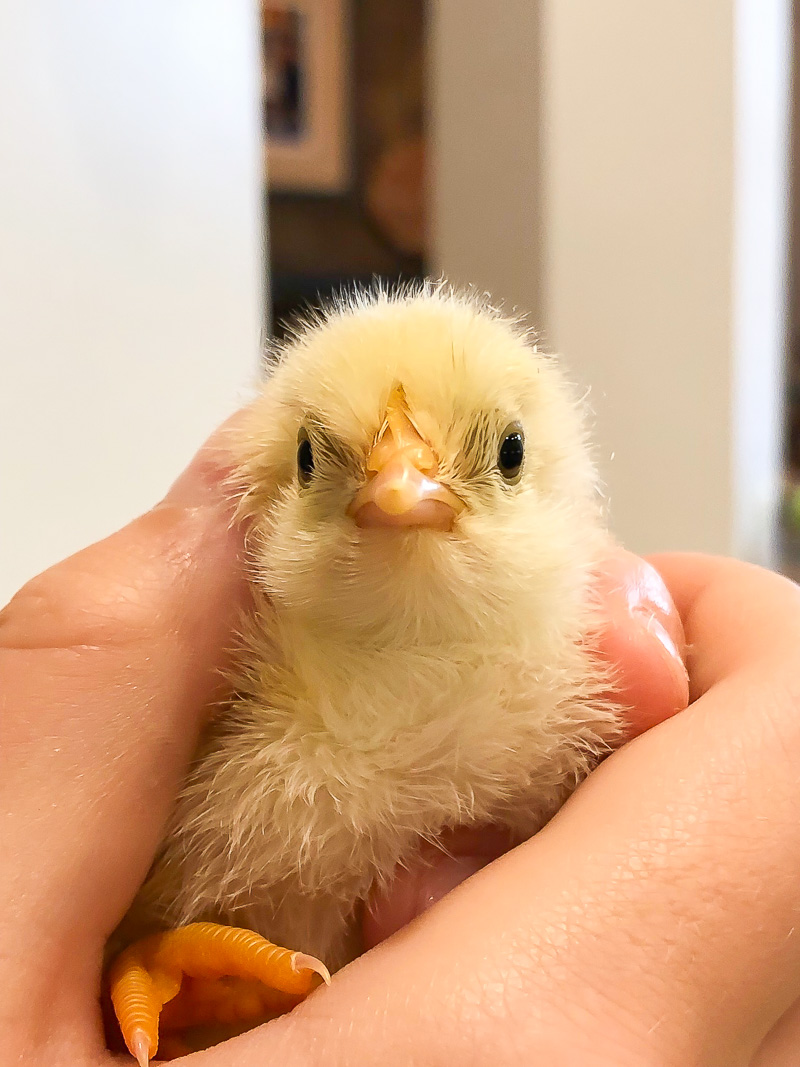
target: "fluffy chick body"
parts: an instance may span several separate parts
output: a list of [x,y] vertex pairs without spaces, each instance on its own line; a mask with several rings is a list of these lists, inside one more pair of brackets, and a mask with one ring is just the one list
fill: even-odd
[[[555,360],[538,353],[525,332],[490,307],[441,287],[429,286],[396,295],[360,295],[310,324],[287,345],[238,435],[240,509],[250,522],[249,552],[257,606],[245,624],[232,701],[211,725],[178,801],[162,851],[131,913],[137,930],[207,918],[252,928],[277,943],[318,956],[334,970],[357,953],[357,911],[375,883],[386,883],[422,839],[436,840],[445,828],[493,821],[524,838],[538,830],[620,734],[618,710],[603,696],[610,682],[586,645],[596,621],[589,595],[591,575],[606,544],[580,412]],[[466,504],[452,529],[359,529],[347,510],[366,478],[366,458],[381,429],[389,395],[400,385],[415,425],[438,457],[437,478]],[[498,472],[498,447],[505,427],[514,422],[524,429],[526,454],[518,482],[508,484]],[[312,441],[315,469],[309,485],[298,481],[297,444],[300,427]]]

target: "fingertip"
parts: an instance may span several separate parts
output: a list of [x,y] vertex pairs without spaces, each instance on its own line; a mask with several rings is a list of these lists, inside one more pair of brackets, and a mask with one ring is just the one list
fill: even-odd
[[188,465],[172,484],[161,505],[191,507],[217,505],[227,509],[232,517],[234,510],[234,502],[231,497],[228,482],[236,466],[235,449],[236,433],[248,416],[248,409],[240,409],[218,426],[197,451]]
[[372,948],[417,918],[462,883],[501,856],[517,843],[508,828],[500,826],[456,827],[443,835],[438,845],[423,844],[417,857],[408,864],[398,868],[389,885],[374,890],[367,902],[362,921],[362,931],[365,948]]
[[628,623],[608,630],[604,636],[605,654],[619,665],[617,685],[613,694],[614,699],[625,709],[626,734],[629,740],[685,709],[689,702],[689,679],[682,660],[676,658],[661,639],[657,624]]
[[689,679],[685,663],[686,643],[682,621],[671,595],[661,575],[650,563],[624,550],[618,550],[609,558],[597,582],[606,620],[597,642],[599,652],[614,668],[616,684],[613,697],[627,709],[626,720],[629,736],[633,737],[685,709],[689,701]]

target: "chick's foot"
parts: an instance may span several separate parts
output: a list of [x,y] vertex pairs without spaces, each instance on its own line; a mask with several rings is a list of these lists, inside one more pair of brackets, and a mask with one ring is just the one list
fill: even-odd
[[278,947],[250,930],[202,922],[151,935],[130,945],[115,959],[108,973],[109,993],[125,1044],[140,1066],[147,1067],[159,1046],[159,1022],[165,1031],[179,1031],[198,1026],[231,1026],[235,1031],[291,1009],[321,982],[331,981],[326,966],[312,956]]

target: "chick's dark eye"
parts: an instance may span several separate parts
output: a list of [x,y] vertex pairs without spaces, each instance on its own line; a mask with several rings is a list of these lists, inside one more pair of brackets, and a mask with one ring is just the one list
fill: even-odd
[[516,480],[520,473],[524,457],[525,448],[522,428],[517,424],[513,424],[504,431],[498,454],[498,467],[503,477],[510,482]]
[[297,461],[298,478],[302,485],[308,485],[313,475],[315,466],[312,445],[305,431],[302,430],[298,438]]

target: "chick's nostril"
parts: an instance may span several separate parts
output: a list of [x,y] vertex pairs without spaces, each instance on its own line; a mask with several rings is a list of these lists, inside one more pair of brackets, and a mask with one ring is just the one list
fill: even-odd
[[390,423],[377,440],[368,457],[367,468],[370,472],[377,473],[384,469],[394,459],[400,456],[407,458],[418,470],[426,474],[436,473],[437,465],[436,458],[431,448],[417,433],[414,427],[394,426]]
[[402,386],[398,384],[394,388],[388,400],[384,421],[378,433],[367,461],[367,470],[376,474],[398,457],[404,457],[419,471],[429,476],[435,474],[438,466],[437,457],[412,420]]

